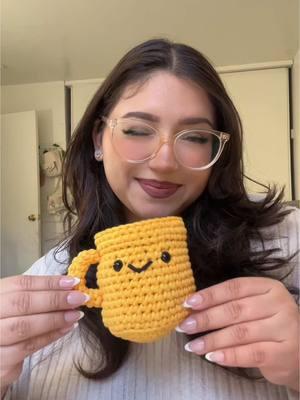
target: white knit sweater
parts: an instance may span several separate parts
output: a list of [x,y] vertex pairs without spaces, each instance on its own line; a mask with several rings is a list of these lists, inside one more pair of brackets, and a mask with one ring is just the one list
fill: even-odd
[[[129,358],[121,368],[112,376],[102,381],[95,381],[86,379],[77,372],[73,362],[74,356],[84,367],[89,367],[89,361],[83,350],[83,340],[79,327],[61,339],[39,351],[25,360],[23,371],[18,381],[11,386],[5,396],[5,400],[80,400],[84,399],[123,400],[229,400],[237,399],[254,400],[275,400],[298,399],[299,394],[282,386],[274,385],[266,381],[258,382],[235,376],[215,365],[203,360],[199,356],[185,351],[184,346],[186,340],[183,334],[175,332],[161,340],[150,344],[132,344],[132,348]],[[279,225],[271,228],[270,232],[273,236],[272,246],[280,246],[284,255],[290,254],[300,248],[300,210],[295,210]],[[39,275],[54,275],[64,273],[67,265],[58,263],[53,259],[53,250],[38,261],[28,270],[26,274]],[[299,287],[300,255],[298,254],[293,261],[296,265],[293,273],[286,281]],[[67,259],[67,254],[60,253],[59,257],[62,261]]]

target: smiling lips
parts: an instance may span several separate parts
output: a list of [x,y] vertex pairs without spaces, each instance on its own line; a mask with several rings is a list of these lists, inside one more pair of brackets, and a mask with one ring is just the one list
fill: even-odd
[[172,183],[170,182],[164,182],[155,180],[143,179],[137,179],[138,182],[144,191],[150,196],[154,198],[165,198],[169,197],[175,193],[181,185]]

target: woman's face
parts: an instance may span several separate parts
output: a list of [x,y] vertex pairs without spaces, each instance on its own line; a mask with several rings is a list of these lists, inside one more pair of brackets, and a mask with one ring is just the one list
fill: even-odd
[[[101,149],[103,153],[103,163],[107,179],[113,191],[125,207],[128,222],[150,218],[174,215],[179,215],[204,191],[212,169],[200,171],[190,170],[178,163],[174,154],[172,141],[162,144],[155,157],[140,164],[131,163],[122,158],[113,146],[111,129],[106,125],[102,133],[94,133],[94,143],[95,149]],[[145,122],[157,129],[166,138],[171,139],[176,133],[185,129],[196,128],[211,128],[215,127],[213,107],[205,91],[190,81],[176,77],[168,72],[157,72],[141,86],[132,86],[128,87],[108,117],[112,119],[123,117],[125,114],[134,112],[147,113],[155,122],[140,118]],[[207,121],[190,124],[182,120],[189,118],[203,118]]]

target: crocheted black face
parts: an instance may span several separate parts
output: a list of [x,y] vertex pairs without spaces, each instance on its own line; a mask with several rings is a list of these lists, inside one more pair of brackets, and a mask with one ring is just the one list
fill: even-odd
[[[127,265],[133,272],[140,273],[147,270],[153,263],[151,260],[149,261],[141,267],[137,267],[130,263]],[[161,260],[165,263],[169,263],[171,259],[171,256],[169,252],[167,251],[163,251],[161,254]],[[116,272],[119,272],[122,268],[124,264],[122,260],[119,259],[114,262],[113,267]]]

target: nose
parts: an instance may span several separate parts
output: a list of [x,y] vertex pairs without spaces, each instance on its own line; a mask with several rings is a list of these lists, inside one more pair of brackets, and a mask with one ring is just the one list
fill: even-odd
[[155,170],[162,171],[160,172],[165,172],[177,170],[179,166],[174,153],[173,144],[168,142],[163,142],[158,149],[154,154],[149,161],[149,167]]

